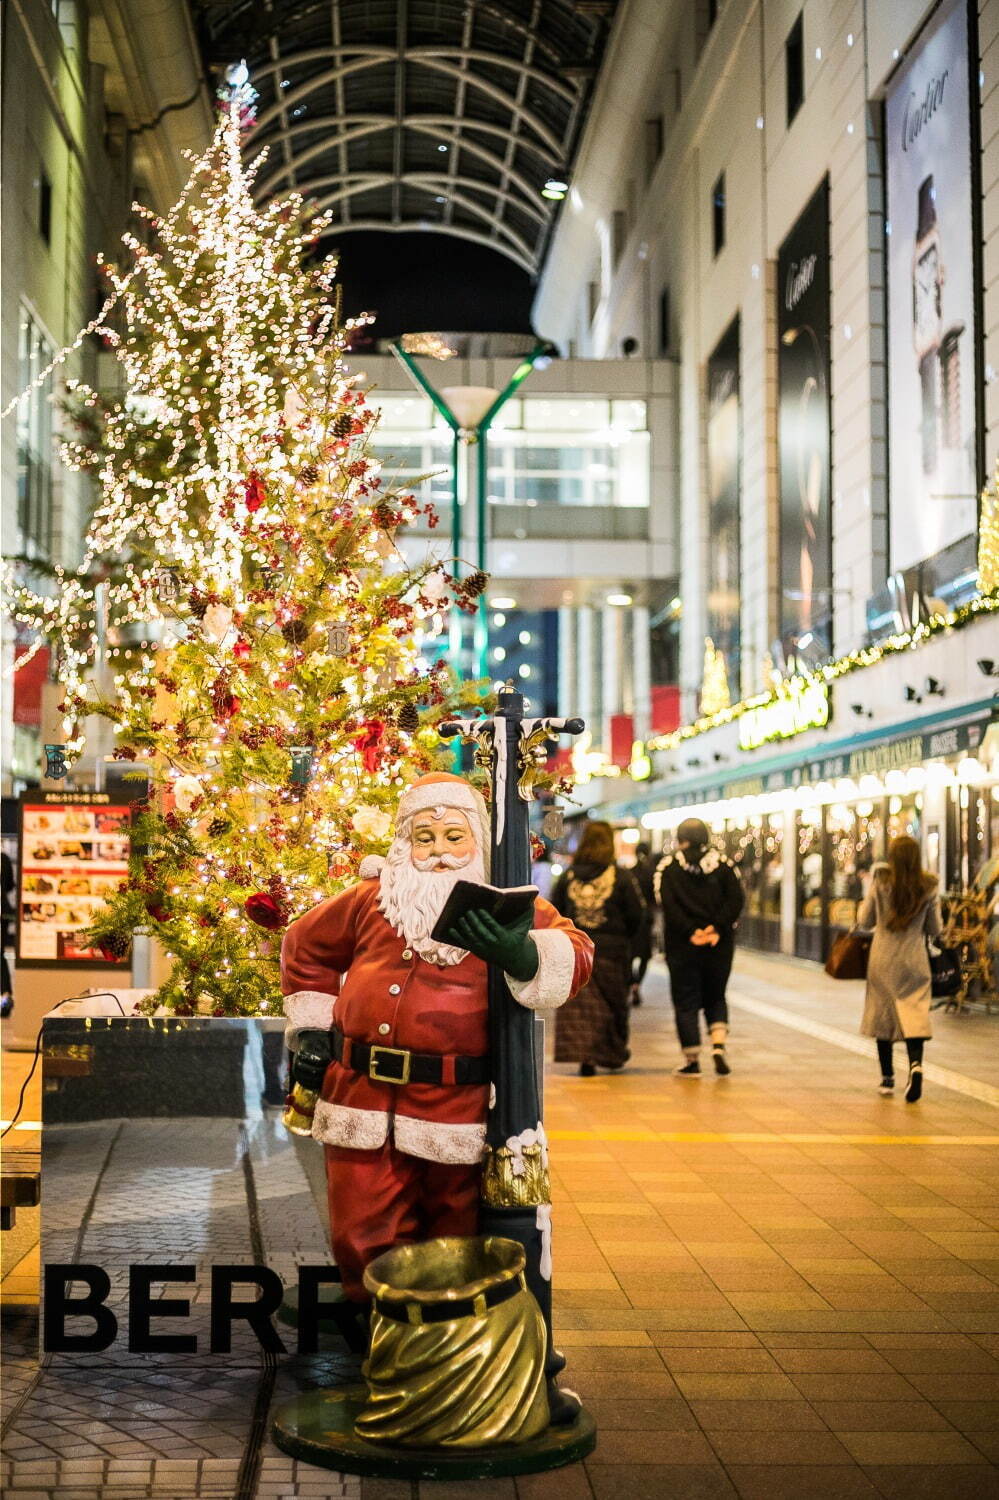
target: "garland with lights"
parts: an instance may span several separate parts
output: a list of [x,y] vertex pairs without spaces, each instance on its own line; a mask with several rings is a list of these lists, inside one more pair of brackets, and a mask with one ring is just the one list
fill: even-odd
[[307,264],[325,219],[299,227],[301,200],[255,207],[240,148],[255,94],[241,78],[223,89],[215,139],[194,165],[180,205],[164,220],[147,214],[148,242],[126,237],[132,268],[109,273],[122,323],[104,332],[123,370],[126,395],[114,401],[78,386],[79,436],[64,449],[67,462],[96,475],[99,497],[79,570],[42,570],[28,559],[8,564],[8,608],[18,624],[52,643],[62,685],[66,762],[82,753],[88,716],[110,719],[116,731],[116,756],[149,781],[148,797],[137,805],[130,875],[97,912],[86,939],[110,960],[125,957],[136,933],[151,933],[173,962],[169,975],[147,1006],[178,1014],[247,1015],[280,1011],[279,933],[291,919],[355,879],[364,853],[385,851],[400,789],[444,757],[434,725],[479,705],[478,688],[459,689],[446,666],[420,657],[421,641],[440,635],[452,605],[473,612],[485,575],[456,579],[438,558],[410,570],[393,542],[395,530],[425,511],[413,496],[385,488],[367,445],[376,417],[343,368],[350,323],[339,326],[331,260]]
[[[860,648],[791,680],[799,686],[826,685],[855,671],[872,666],[885,657],[912,649],[940,634],[966,626],[978,619],[999,612],[999,587],[991,592],[979,594],[966,604],[944,614],[935,614],[909,631],[898,633],[877,644]],[[791,692],[790,684],[783,684],[772,691],[742,700],[712,714],[703,716],[678,730],[651,738],[645,743],[648,751],[668,751],[690,739],[734,721],[747,712],[774,704]]]

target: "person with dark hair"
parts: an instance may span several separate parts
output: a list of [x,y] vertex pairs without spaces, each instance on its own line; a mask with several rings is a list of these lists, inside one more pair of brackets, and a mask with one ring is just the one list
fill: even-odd
[[653,927],[655,907],[654,883],[655,863],[651,857],[651,846],[646,842],[639,842],[635,847],[636,861],[631,873],[646,905],[645,917],[633,944],[630,996],[631,1005],[638,1006],[642,1003],[641,988],[653,951]]
[[874,864],[870,886],[857,914],[857,926],[875,931],[869,956],[865,1005],[860,1033],[876,1040],[881,1073],[880,1094],[890,1097],[894,1088],[893,1046],[896,1041],[905,1041],[909,1065],[906,1101],[915,1104],[922,1094],[924,1041],[930,1037],[931,972],[925,939],[939,935],[942,925],[937,877],[922,868],[920,845],[914,838],[903,834],[889,844],[887,862]]
[[615,864],[613,830],[609,823],[587,822],[569,870],[560,877],[551,894],[551,903],[593,941],[595,952],[591,977],[560,1012],[556,1021],[555,1062],[578,1062],[580,1076],[594,1076],[597,1066],[616,1070],[628,1062],[629,998],[633,945],[644,920],[644,902],[632,875]]
[[700,1014],[703,1010],[712,1046],[715,1073],[726,1077],[731,1071],[726,1054],[728,1023],[726,988],[734,956],[735,928],[745,900],[739,876],[728,858],[710,845],[710,831],[700,819],[688,818],[678,826],[675,852],[663,858],[655,873],[656,894],[664,917],[664,943],[679,1041],[685,1060],[675,1071],[679,1077],[699,1077],[701,1040]]

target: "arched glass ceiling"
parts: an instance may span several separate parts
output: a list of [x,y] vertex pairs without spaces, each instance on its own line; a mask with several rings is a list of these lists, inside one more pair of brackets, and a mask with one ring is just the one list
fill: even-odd
[[595,78],[616,0],[268,0],[193,0],[208,64],[219,67],[245,56],[260,98],[250,150],[271,147],[258,187],[266,195],[295,189],[333,213],[336,230],[435,230],[496,248],[531,274],[538,269],[557,202],[541,196],[546,180],[566,181],[591,88]]

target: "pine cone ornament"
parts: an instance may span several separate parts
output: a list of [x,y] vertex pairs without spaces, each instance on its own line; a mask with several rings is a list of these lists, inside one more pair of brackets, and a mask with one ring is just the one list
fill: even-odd
[[209,600],[197,590],[193,590],[189,596],[189,605],[192,615],[199,620],[203,619],[209,606]]
[[317,484],[320,477],[320,473],[318,467],[314,464],[308,463],[299,472],[298,478],[303,487],[310,488]]
[[121,933],[112,933],[105,936],[100,940],[99,949],[102,955],[110,962],[118,962],[127,956],[131,947],[131,939],[129,935]]
[[375,525],[385,531],[391,530],[396,524],[395,511],[386,503],[381,501],[372,511],[372,519]]
[[337,438],[342,439],[349,437],[353,431],[354,419],[350,412],[340,412],[333,420],[331,427],[333,433]]
[[471,574],[464,581],[464,587],[469,594],[476,598],[482,595],[488,585],[489,579],[487,574],[480,569]]
[[412,703],[406,703],[398,710],[397,719],[398,728],[410,734],[417,732],[420,723],[418,710],[416,705]]
[[218,817],[211,820],[207,826],[206,832],[209,837],[220,837],[226,833],[231,826],[227,819],[222,817]]
[[303,619],[291,619],[281,626],[281,633],[283,637],[289,644],[300,645],[307,639],[311,629],[310,624]]

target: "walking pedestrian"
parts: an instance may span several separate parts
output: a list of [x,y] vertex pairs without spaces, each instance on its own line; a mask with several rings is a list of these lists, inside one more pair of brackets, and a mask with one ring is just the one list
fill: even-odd
[[710,844],[710,831],[700,819],[685,819],[677,828],[675,853],[666,856],[655,871],[656,892],[664,917],[664,942],[679,1041],[685,1062],[675,1070],[679,1077],[700,1077],[701,1036],[700,1011],[704,1013],[716,1073],[724,1077],[732,1072],[726,1054],[728,1023],[726,988],[734,954],[735,928],[745,900],[739,876],[729,859]]
[[860,1034],[875,1039],[881,1071],[880,1094],[890,1097],[894,1088],[893,1046],[896,1041],[905,1041],[909,1066],[905,1101],[915,1104],[922,1094],[924,1042],[931,1037],[931,973],[926,940],[940,934],[942,923],[937,877],[922,868],[920,846],[914,838],[903,834],[891,842],[886,863],[875,863],[867,894],[857,912],[857,926],[875,931],[869,956],[865,1005]]
[[641,842],[636,845],[636,862],[631,872],[645,903],[645,916],[633,945],[630,996],[631,1006],[640,1006],[642,1002],[641,987],[653,952],[655,903],[654,888],[655,863],[651,857],[651,849],[648,843]]
[[551,894],[552,905],[592,939],[596,951],[590,980],[562,1007],[556,1020],[555,1062],[578,1062],[580,1076],[594,1076],[597,1066],[613,1070],[623,1067],[629,1057],[629,994],[633,945],[644,918],[644,902],[631,874],[615,864],[613,831],[609,823],[593,821],[587,824],[569,870],[560,876]]

